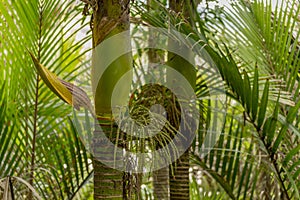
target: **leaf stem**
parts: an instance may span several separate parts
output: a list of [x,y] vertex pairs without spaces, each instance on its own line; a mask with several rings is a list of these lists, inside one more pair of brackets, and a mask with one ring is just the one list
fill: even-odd
[[[37,120],[38,110],[38,106],[39,100],[38,102],[39,96],[39,76],[37,73],[36,78],[35,95],[34,110],[33,129],[32,148],[31,166],[30,179],[29,183],[33,188],[34,179],[35,161],[36,143],[37,127],[38,125]],[[42,59],[41,58],[42,37],[42,29],[43,13],[43,9],[41,4],[39,7],[39,19],[38,46],[38,60]],[[32,191],[30,191],[29,195],[29,199],[32,199]]]
[[[253,125],[259,135],[259,137],[268,153],[268,155],[274,168],[279,180],[281,187],[281,189],[283,193],[286,197],[289,200],[291,199],[288,194],[288,192],[284,184],[284,180],[282,178],[280,174],[281,174],[279,169],[278,168],[277,160],[274,157],[274,153],[271,152],[269,146],[266,144],[264,139],[261,133],[262,129],[253,121],[249,115],[247,116],[251,119],[246,120],[249,122]],[[282,168],[281,171],[282,169],[284,173],[284,171]]]

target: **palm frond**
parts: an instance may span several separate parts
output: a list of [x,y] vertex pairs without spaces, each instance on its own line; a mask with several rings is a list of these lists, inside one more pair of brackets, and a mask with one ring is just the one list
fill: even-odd
[[[7,83],[5,89],[6,102],[9,107],[5,112],[11,122],[14,127],[12,131],[6,130],[7,134],[0,136],[3,144],[7,144],[1,154],[6,162],[0,167],[4,169],[1,176],[18,176],[25,180],[45,198],[62,199],[70,198],[75,195],[92,172],[89,156],[81,142],[78,134],[68,120],[71,109],[65,105],[49,90],[36,73],[26,49],[32,51],[39,61],[47,66],[58,75],[70,82],[87,70],[83,58],[89,50],[82,47],[91,39],[90,33],[85,34],[80,40],[74,38],[89,22],[82,22],[81,15],[83,4],[77,5],[72,1],[63,1],[36,0],[28,2],[4,1],[0,2],[1,44],[1,61],[4,65],[0,72],[5,78]],[[32,193],[27,190],[24,197],[29,197]],[[61,151],[62,146],[67,147]],[[9,156],[4,155],[10,152]]]

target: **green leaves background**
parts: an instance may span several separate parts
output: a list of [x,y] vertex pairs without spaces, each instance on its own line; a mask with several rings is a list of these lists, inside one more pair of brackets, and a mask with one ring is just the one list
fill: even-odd
[[[46,65],[49,71],[53,72],[63,79],[71,81],[79,75],[85,72],[87,63],[83,63],[84,53],[89,51],[82,47],[92,37],[89,32],[83,33],[80,40],[75,39],[76,35],[86,27],[87,21],[83,21],[82,16],[83,5],[72,1],[32,0],[34,1],[1,1],[0,6],[0,16],[1,31],[0,35],[1,51],[0,83],[2,87],[1,98],[2,104],[1,108],[0,155],[0,180],[2,184],[8,179],[5,177],[11,177],[15,199],[27,199],[31,197],[37,198],[36,193],[44,199],[73,199],[83,195],[88,199],[92,193],[91,180],[93,172],[90,155],[85,149],[70,118],[70,107],[66,105],[51,92],[37,74],[32,61],[26,49],[32,52],[38,61]],[[18,180],[22,180],[34,187],[34,192],[23,182]],[[0,198],[4,195],[4,188],[0,186]]]
[[[196,199],[299,199],[299,151],[298,108],[299,101],[298,66],[299,42],[299,6],[297,1],[277,1],[277,4],[272,6],[273,1],[262,1],[256,0],[251,3],[247,1],[240,1],[227,7],[216,6],[212,7],[203,2],[198,15],[192,18],[193,23],[189,23],[180,16],[172,14],[163,6],[153,6],[155,17],[140,6],[136,6],[137,14],[149,25],[168,28],[169,22],[171,27],[180,31],[198,42],[195,46],[206,50],[216,65],[226,86],[226,99],[228,108],[222,133],[217,143],[211,152],[204,159],[198,156],[201,151],[201,144],[206,133],[199,132],[193,148],[193,155],[191,159],[194,164],[193,177],[191,181],[191,192]],[[202,110],[204,118],[199,127],[210,127],[209,121],[211,114],[211,101],[204,101],[199,102],[206,107]],[[204,81],[198,81],[197,90],[207,88]],[[203,91],[196,91],[197,94],[204,94]]]
[[[213,60],[222,78],[218,81],[225,85],[227,113],[220,137],[211,152],[205,157],[198,157],[206,132],[199,132],[192,147],[190,188],[194,199],[299,199],[300,178],[299,143],[299,76],[299,1],[278,1],[272,8],[271,1],[260,1],[256,0],[252,3],[241,1],[228,8],[203,6],[199,15],[195,16],[190,23],[181,16],[176,15],[168,10],[164,4],[150,8],[140,2],[132,3],[132,18],[152,26],[166,28],[170,26],[197,41],[194,52],[199,53],[199,49],[204,48]],[[30,51],[43,66],[63,80],[72,82],[86,72],[89,65],[83,60],[88,50],[83,46],[91,40],[90,32],[81,33],[81,39],[75,39],[78,32],[84,30],[89,20],[82,18],[83,4],[72,1],[44,0],[18,1],[1,0],[0,7],[0,152],[0,198],[10,195],[13,190],[15,199],[26,199],[30,197],[47,199],[90,199],[93,190],[91,182],[93,173],[90,156],[81,142],[76,128],[70,119],[71,107],[63,103],[46,85],[37,75],[34,65],[26,49]],[[198,73],[196,92],[201,113],[200,127],[210,128],[213,117],[213,101],[201,98],[209,93],[208,83],[216,78]],[[148,192],[152,190],[150,184],[145,184],[144,190]],[[136,64],[140,55],[134,55]]]

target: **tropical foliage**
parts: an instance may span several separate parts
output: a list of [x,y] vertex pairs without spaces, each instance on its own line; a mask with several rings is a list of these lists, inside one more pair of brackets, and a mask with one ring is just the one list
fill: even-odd
[[83,57],[83,45],[91,38],[88,32],[80,42],[75,41],[76,33],[83,29],[86,25],[81,15],[82,5],[78,5],[71,1],[36,1],[1,1],[0,5],[1,21],[1,80],[1,136],[0,155],[1,198],[9,199],[10,194],[16,199],[44,198],[57,199],[69,199],[81,194],[77,192],[82,188],[82,196],[86,192],[91,192],[90,182],[93,174],[90,156],[83,145],[75,127],[70,119],[70,108],[62,103],[46,86],[37,75],[32,61],[27,51],[33,52],[40,62],[46,65],[64,80],[74,80],[76,76],[85,72],[86,66]]
[[[136,1],[131,3],[131,33],[133,42],[137,47],[148,41],[142,40],[137,29],[153,27],[170,30],[169,36],[182,42],[182,38],[171,31],[176,30],[184,35],[187,41],[187,45],[199,59],[195,64],[197,78],[194,86],[199,112],[199,129],[189,151],[189,199],[300,199],[299,122],[298,111],[300,107],[299,94],[299,18],[300,6],[297,0],[268,1],[260,0],[249,1],[243,0],[223,6],[214,1],[182,1],[186,10],[171,10],[167,1],[152,1]],[[92,163],[93,158],[88,152],[80,138],[80,132],[73,119],[71,107],[63,103],[57,96],[76,107],[76,98],[73,103],[65,94],[72,91],[71,83],[79,82],[81,88],[90,81],[86,77],[90,70],[90,63],[86,61],[90,52],[86,45],[92,41],[89,23],[91,17],[88,13],[99,10],[89,1],[76,2],[72,1],[44,0],[18,1],[2,0],[0,4],[0,52],[1,56],[0,81],[0,198],[7,199],[47,199],[92,199],[93,186],[101,181],[101,176],[95,174],[95,181],[93,185],[93,171],[102,172],[101,164]],[[134,184],[135,195],[122,191],[126,198],[155,199],[171,195],[171,199],[181,198],[186,196],[174,193],[174,184],[168,184],[181,161],[162,171],[139,175],[124,173],[126,184]],[[132,81],[134,85],[143,82],[143,62],[161,62],[177,68],[183,74],[187,72],[185,64],[178,60],[174,61],[167,51],[159,50],[154,52],[146,48],[133,53],[132,58],[134,71],[140,78]],[[139,99],[139,94],[135,94],[130,102],[131,106],[138,105],[147,109],[151,103]],[[148,142],[151,153],[158,146],[168,143],[157,138]],[[153,93],[154,87],[143,87],[139,91],[147,96],[146,101]],[[127,145],[139,144],[136,140],[127,138]],[[214,145],[212,149],[205,149],[207,141]],[[159,173],[161,180],[165,187],[157,183]],[[101,196],[102,190],[98,190],[95,199]],[[106,29],[107,34],[116,27]],[[151,33],[145,33],[147,37],[152,37]],[[161,175],[167,172],[169,177]],[[163,187],[162,191],[156,187]],[[158,72],[164,74],[164,70]]]

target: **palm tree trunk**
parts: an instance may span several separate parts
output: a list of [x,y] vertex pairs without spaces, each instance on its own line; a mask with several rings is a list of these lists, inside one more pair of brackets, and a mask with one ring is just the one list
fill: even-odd
[[[98,54],[97,49],[98,45],[108,38],[116,34],[129,30],[129,0],[121,0],[117,1],[105,0],[94,0],[96,1],[94,5],[92,5],[93,9],[92,29],[93,33],[93,46],[95,50],[93,53],[94,61],[93,59],[92,83],[95,101],[95,110],[99,125],[94,133],[93,144],[94,158],[93,162],[94,166],[94,199],[108,199],[112,200],[121,199],[126,199],[127,196],[124,184],[125,172],[112,168],[115,163],[123,161],[123,156],[114,154],[109,147],[109,143],[117,144],[119,148],[124,148],[124,135],[120,133],[117,126],[114,121],[112,114],[111,101],[111,97],[115,85],[124,74],[132,68],[132,58],[130,53],[122,55],[112,62],[104,72],[101,77],[97,77],[95,72],[105,69],[105,57]],[[129,35],[123,39],[128,40],[118,46],[112,45],[106,47],[110,53],[114,53],[113,48],[128,48],[128,43],[130,45]],[[128,85],[124,85],[124,90],[123,94],[120,94],[120,101],[121,105],[125,101],[129,91],[131,81],[128,79]],[[106,139],[101,136],[101,130],[106,135]],[[101,156],[97,155],[101,151]],[[110,142],[106,141],[108,137]],[[102,161],[106,161],[104,165]]]
[[[179,159],[170,165],[169,175],[170,179],[170,200],[189,200],[190,193],[189,190],[189,149],[187,149],[184,154],[181,155]],[[195,90],[196,78],[196,71],[193,65],[186,60],[180,56],[169,52],[168,55],[168,60],[169,66],[175,69],[182,74],[189,83]],[[188,5],[189,1],[181,0],[169,0],[170,9],[171,9],[177,13],[182,12],[184,16],[189,17],[188,10]],[[179,127],[180,121],[180,116],[170,119],[170,123],[175,127]],[[186,57],[190,57],[192,55],[185,55]]]
[[169,183],[169,175],[168,177],[169,172],[167,171],[169,171],[168,167],[165,167],[153,172],[153,181],[154,193],[155,199],[164,200],[165,200],[169,199],[169,187],[168,189]]
[[[153,183],[154,195],[155,199],[164,200],[170,199],[169,198],[169,170],[168,166],[167,166],[152,172],[152,175],[153,179]],[[160,63],[163,59],[159,56],[162,56],[158,54],[155,49],[150,48],[148,54],[148,56],[149,66],[152,67],[151,63],[152,64]],[[153,45],[156,41],[157,33],[155,33],[151,28],[149,31],[149,38],[148,40],[149,46],[153,46]],[[154,4],[153,0],[147,0],[147,4],[152,7],[152,9],[157,7],[159,5],[155,3]]]

